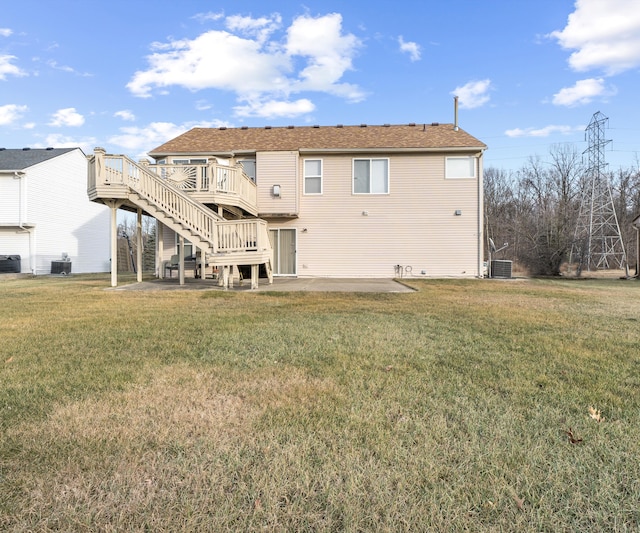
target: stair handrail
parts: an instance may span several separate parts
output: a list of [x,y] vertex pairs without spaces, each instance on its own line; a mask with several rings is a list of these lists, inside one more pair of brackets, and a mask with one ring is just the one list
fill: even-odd
[[181,190],[192,192],[208,192],[229,195],[247,203],[252,206],[257,206],[257,187],[255,183],[244,171],[240,163],[233,166],[226,165],[215,162],[201,163],[149,163],[147,160],[143,166],[161,177],[171,179],[173,174],[183,170],[189,173],[189,179],[183,179],[184,183],[180,186]]
[[166,180],[124,155],[118,154],[107,154],[104,149],[97,147],[89,158],[89,187],[108,185],[122,185],[130,188],[173,219],[196,233],[210,244],[212,253],[228,253],[252,251],[273,253],[268,234],[267,222],[261,219],[226,220],[215,213]]
[[213,251],[216,252],[218,247],[216,224],[224,219],[190,197],[185,193],[154,173],[137,164],[127,156],[119,154],[107,154],[103,148],[96,148],[92,159],[93,167],[91,178],[96,185],[117,184],[125,185],[129,187],[156,207],[160,209],[177,222],[194,231],[204,239],[211,243]]

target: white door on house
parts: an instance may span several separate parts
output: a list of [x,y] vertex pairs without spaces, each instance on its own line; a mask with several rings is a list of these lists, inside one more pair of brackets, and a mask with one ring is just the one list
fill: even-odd
[[272,229],[269,233],[273,250],[274,259],[273,270],[273,274],[277,276],[289,276],[296,275],[296,229]]

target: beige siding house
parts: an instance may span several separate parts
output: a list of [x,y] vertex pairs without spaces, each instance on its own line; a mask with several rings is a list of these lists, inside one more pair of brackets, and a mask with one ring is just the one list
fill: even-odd
[[[95,151],[89,186],[89,198],[153,215],[160,221],[158,276],[164,276],[163,265],[174,256],[195,257],[205,272],[216,271],[226,284],[235,272],[251,267],[252,282],[256,284],[258,273],[268,276],[333,277],[345,278],[442,277],[481,277],[483,258],[482,156],[486,145],[453,124],[409,124],[405,125],[194,129],[149,152],[155,163],[141,166]],[[153,190],[165,185],[170,194],[184,196],[185,209],[194,209],[192,216],[167,213],[176,202],[163,206],[154,197],[165,193],[149,194],[139,188],[149,173]],[[199,208],[211,213],[211,221],[190,225],[179,218],[193,216]],[[211,224],[210,235],[194,226]],[[121,187],[122,199],[112,193]],[[105,177],[111,182],[105,191]]]

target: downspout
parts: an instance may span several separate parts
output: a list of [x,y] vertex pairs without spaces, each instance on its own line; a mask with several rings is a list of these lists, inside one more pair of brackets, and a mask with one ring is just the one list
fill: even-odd
[[483,278],[483,267],[484,257],[483,253],[484,249],[483,226],[484,201],[483,200],[483,152],[480,152],[478,159],[478,170],[477,193],[477,199],[478,203],[477,208],[477,231],[478,235],[477,242],[477,278]]
[[18,213],[18,226],[21,231],[28,233],[29,264],[32,275],[37,275],[37,271],[35,263],[35,236],[31,228],[27,228],[24,224],[25,213],[25,186],[24,182],[25,174],[23,171],[14,171],[14,179],[19,179],[19,190]]

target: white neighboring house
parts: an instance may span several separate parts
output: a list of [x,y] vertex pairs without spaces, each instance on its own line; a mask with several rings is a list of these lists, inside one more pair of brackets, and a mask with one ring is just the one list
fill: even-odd
[[110,271],[110,237],[109,210],[103,205],[88,201],[86,194],[87,170],[87,157],[79,148],[13,149],[0,149],[0,256],[20,256],[21,273],[39,275],[51,273],[52,262],[61,260],[66,253],[71,262],[71,273],[85,273],[106,272]]

